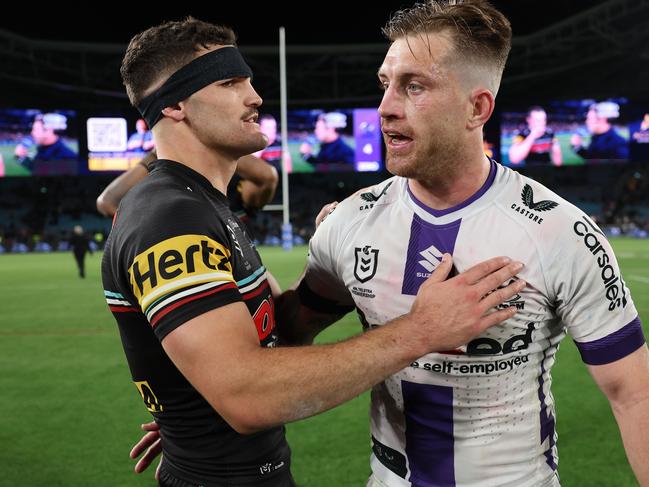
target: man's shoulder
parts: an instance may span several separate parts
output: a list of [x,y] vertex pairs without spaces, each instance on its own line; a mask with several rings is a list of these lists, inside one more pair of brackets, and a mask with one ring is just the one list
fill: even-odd
[[347,233],[354,228],[358,228],[358,224],[360,221],[375,217],[378,215],[382,208],[393,203],[398,197],[398,181],[401,179],[395,176],[379,183],[359,190],[339,203],[335,209],[325,220],[322,225],[323,230],[328,227],[329,231],[335,230],[337,234]]
[[339,205],[340,209],[346,212],[348,216],[367,216],[371,214],[373,209],[391,204],[397,198],[398,189],[397,189],[399,178],[396,176],[371,186],[363,188],[348,197]]
[[506,189],[499,196],[499,205],[509,216],[512,220],[525,229],[526,233],[538,240],[546,243],[563,240],[573,225],[585,215],[578,207],[542,184],[511,169],[506,169],[512,173],[508,181]]
[[122,210],[131,213],[139,213],[139,220],[144,218],[159,222],[172,221],[187,219],[196,220],[207,214],[214,216],[214,209],[200,194],[181,180],[158,174],[152,174],[134,187],[125,195],[120,206]]

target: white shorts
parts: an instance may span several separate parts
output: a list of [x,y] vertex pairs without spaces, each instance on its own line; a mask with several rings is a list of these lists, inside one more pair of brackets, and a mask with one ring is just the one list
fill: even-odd
[[389,486],[380,480],[375,477],[373,473],[369,478],[367,482],[366,487],[389,487]]

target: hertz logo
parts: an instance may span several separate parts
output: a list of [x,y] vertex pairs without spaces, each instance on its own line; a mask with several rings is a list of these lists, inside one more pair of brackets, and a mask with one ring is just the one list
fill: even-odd
[[129,269],[129,276],[132,289],[138,301],[143,308],[152,300],[165,292],[170,292],[187,284],[196,284],[202,282],[221,280],[233,281],[232,266],[229,259],[231,254],[227,248],[218,242],[204,235],[183,235],[168,239],[153,246],[136,256],[132,265]]

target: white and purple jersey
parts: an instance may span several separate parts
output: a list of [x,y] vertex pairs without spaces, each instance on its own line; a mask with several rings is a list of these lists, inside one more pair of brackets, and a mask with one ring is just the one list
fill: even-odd
[[533,180],[492,162],[490,175],[481,189],[464,203],[441,212],[427,207],[410,192],[407,179],[395,177],[345,199],[321,225],[311,241],[307,271],[300,293],[306,304],[320,310],[329,306],[356,308],[366,328],[379,326],[409,311],[419,288],[447,252],[452,254],[455,268],[459,273],[488,258],[503,254],[526,264],[518,276],[528,282],[525,289],[505,304],[519,308],[516,316],[490,329],[457,350],[427,354],[373,388],[371,410],[372,455],[371,464],[374,476],[389,486],[446,487],[525,487],[558,486],[554,399],[550,390],[551,370],[560,341],[569,333],[576,343],[585,363],[595,365],[610,363],[628,355],[645,344],[640,321],[611,248],[603,233],[583,212]]

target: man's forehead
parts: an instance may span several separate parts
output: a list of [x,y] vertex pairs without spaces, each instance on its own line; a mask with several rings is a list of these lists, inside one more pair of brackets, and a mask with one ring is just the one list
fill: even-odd
[[379,74],[399,74],[406,73],[433,76],[439,74],[451,48],[450,43],[445,35],[424,33],[396,39],[391,45],[379,70]]

